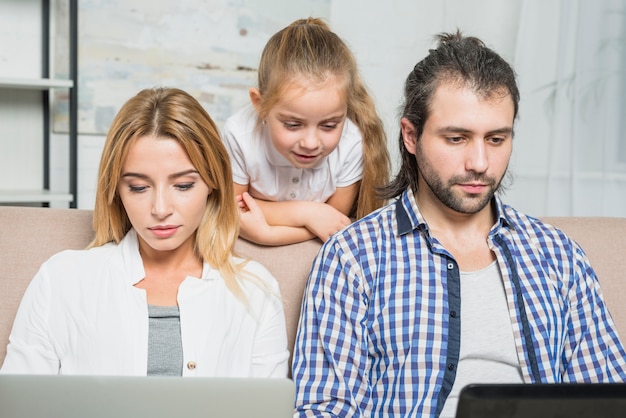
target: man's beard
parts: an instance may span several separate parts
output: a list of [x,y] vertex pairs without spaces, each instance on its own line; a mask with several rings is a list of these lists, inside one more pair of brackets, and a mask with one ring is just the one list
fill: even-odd
[[[457,212],[467,214],[473,214],[479,212],[489,204],[499,186],[500,182],[496,184],[496,180],[492,178],[488,178],[480,175],[463,178],[459,176],[452,177],[446,185],[438,176],[431,174],[426,176],[422,172],[422,177],[435,196],[439,200],[447,207]],[[453,191],[453,185],[465,183],[478,182],[489,187],[486,194],[461,196]]]
[[[499,180],[480,174],[468,174],[465,176],[454,176],[445,183],[439,176],[435,169],[433,170],[431,164],[422,158],[417,158],[417,164],[421,177],[431,190],[434,196],[447,207],[457,212],[467,214],[473,214],[479,212],[487,206],[501,185],[504,175]],[[467,184],[470,183],[479,183],[488,187],[487,193],[473,196],[461,195],[462,192],[455,193],[453,186],[459,184]]]

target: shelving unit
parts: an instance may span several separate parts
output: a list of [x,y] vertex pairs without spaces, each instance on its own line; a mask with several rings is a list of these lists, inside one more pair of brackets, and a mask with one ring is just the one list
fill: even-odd
[[[37,107],[41,110],[33,121],[34,125],[41,121],[42,129],[42,170],[43,176],[40,187],[35,188],[27,187],[23,189],[0,189],[0,204],[39,204],[46,206],[53,202],[64,202],[73,208],[77,207],[77,81],[78,66],[77,62],[78,0],[67,0],[68,12],[68,25],[69,79],[62,79],[50,78],[52,24],[51,17],[50,0],[40,0],[41,20],[41,78],[32,78],[0,77],[0,88],[7,97],[16,102],[16,107],[22,106],[29,106],[32,100],[33,107]],[[68,89],[68,164],[69,192],[55,192],[50,190],[50,147],[51,129],[50,92],[55,89]],[[19,175],[19,173],[4,173],[0,166],[0,175],[6,176]],[[0,138],[0,141],[19,140],[19,138]],[[19,91],[32,91],[22,93]],[[20,97],[25,100],[20,102]]]
[[4,78],[0,77],[0,88],[7,89],[18,89],[41,90],[46,90],[54,88],[72,88],[74,85],[73,80],[64,80],[44,78],[38,79]]

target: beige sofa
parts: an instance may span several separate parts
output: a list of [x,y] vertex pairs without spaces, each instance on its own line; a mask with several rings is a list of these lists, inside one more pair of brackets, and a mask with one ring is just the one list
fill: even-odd
[[[53,254],[64,249],[83,249],[92,239],[91,212],[86,210],[0,206],[0,360],[4,359],[10,330],[19,302],[26,287],[41,263]],[[562,229],[582,245],[588,255],[599,277],[605,297],[622,338],[626,338],[626,305],[620,301],[626,294],[626,218],[573,218],[550,218],[545,220]],[[319,241],[309,241],[304,243],[279,247],[261,247],[239,239],[236,249],[243,256],[260,261],[272,272],[279,281],[285,309],[290,348],[294,342],[303,290],[312,261],[320,246]]]

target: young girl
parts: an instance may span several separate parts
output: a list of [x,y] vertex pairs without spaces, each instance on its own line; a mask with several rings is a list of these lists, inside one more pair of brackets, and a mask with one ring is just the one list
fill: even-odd
[[224,138],[232,161],[235,192],[241,211],[241,235],[248,240],[265,245],[281,245],[303,241],[317,237],[323,241],[351,222],[351,218],[360,218],[383,205],[383,201],[376,196],[376,188],[387,183],[390,164],[384,130],[371,99],[359,76],[354,57],[344,42],[319,19],[310,18],[296,21],[271,37],[263,51],[258,70],[258,87],[250,90],[251,104],[226,120]]
[[260,264],[235,258],[232,252],[238,231],[238,210],[233,193],[231,170],[227,153],[212,120],[197,101],[185,92],[175,89],[151,89],[142,91],[124,105],[114,120],[107,137],[101,160],[94,216],[95,239],[88,250],[61,252],[43,264],[27,289],[16,316],[2,373],[56,374],[286,377],[289,356],[283,310],[276,281]]

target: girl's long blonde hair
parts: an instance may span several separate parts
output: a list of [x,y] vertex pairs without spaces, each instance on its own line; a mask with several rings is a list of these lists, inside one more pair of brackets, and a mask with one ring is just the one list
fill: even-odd
[[345,80],[347,104],[347,117],[355,123],[363,137],[363,174],[357,199],[351,211],[350,217],[361,218],[386,203],[377,193],[377,189],[387,183],[389,179],[390,164],[385,131],[372,99],[360,77],[354,56],[344,42],[318,17],[297,20],[271,37],[263,50],[258,71],[258,85],[261,101],[257,108],[260,119],[265,118],[271,109],[280,99],[283,92],[293,80],[303,77],[322,83],[330,77],[335,77],[339,80]]
[[93,219],[95,237],[89,247],[100,246],[110,242],[119,243],[132,227],[117,190],[123,167],[130,147],[139,138],[146,136],[164,137],[176,140],[186,152],[194,166],[211,191],[207,199],[205,213],[195,236],[195,252],[198,257],[220,271],[230,290],[239,297],[244,297],[236,277],[242,268],[233,262],[234,247],[239,230],[239,215],[234,196],[232,174],[229,158],[215,123],[197,100],[183,90],[171,88],[144,89],[126,102],[116,116],[109,130],[101,157]]

